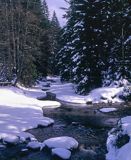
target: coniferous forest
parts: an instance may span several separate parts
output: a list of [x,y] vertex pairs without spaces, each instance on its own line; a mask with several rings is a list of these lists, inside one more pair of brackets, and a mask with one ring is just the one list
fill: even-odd
[[49,12],[47,4],[45,0],[41,2],[41,0],[0,0],[0,81],[14,81],[14,83],[20,82],[26,85],[31,85],[37,78],[41,76],[45,77],[47,74],[52,73],[51,66],[53,62],[51,63],[53,56],[56,51],[57,43],[57,38],[61,28],[60,28],[58,20],[55,13],[54,14],[51,21],[49,18]]
[[131,18],[131,3],[129,0],[113,1],[112,0],[106,1],[92,0],[94,1],[82,0],[68,0],[69,7],[64,9],[66,12],[65,17],[67,21],[66,25],[61,28],[55,12],[55,10],[52,18],[49,18],[49,10],[46,1],[34,0],[0,0],[0,81],[10,81],[14,80],[16,84],[19,81],[26,85],[30,85],[39,77],[45,77],[49,74],[60,75],[63,81],[69,81],[75,83],[77,92],[81,94],[85,94],[91,89],[102,86],[108,86],[114,83],[118,83],[125,79],[129,81],[131,80],[131,34],[131,26],[130,22]]
[[82,160],[131,160],[131,0],[0,0],[0,160]]
[[61,39],[62,39],[62,45],[61,49],[57,54],[59,62],[58,63],[58,68],[60,68],[60,74],[63,80],[70,80],[77,84],[77,91],[83,94],[94,88],[102,86],[102,85],[107,86],[113,83],[118,83],[118,81],[122,81],[124,79],[131,80],[131,26],[130,22],[131,18],[131,2],[128,0],[120,0],[115,1],[109,0],[110,1],[90,0],[69,0],[69,7],[67,11],[67,25],[64,27]]

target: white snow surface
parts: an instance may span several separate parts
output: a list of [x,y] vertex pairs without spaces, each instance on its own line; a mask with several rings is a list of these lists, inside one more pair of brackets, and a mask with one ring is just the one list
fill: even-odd
[[[11,87],[0,87],[0,139],[6,138],[7,140],[8,138],[11,140],[9,137],[18,136],[19,136],[22,141],[29,137],[33,140],[34,138],[35,140],[34,136],[26,132],[23,131],[25,131],[32,128],[36,128],[39,125],[43,126],[47,126],[55,122],[53,121],[55,120],[45,117],[43,117],[42,107],[47,106],[51,106],[51,105],[55,106],[60,106],[60,104],[59,102],[51,101],[40,101],[35,98],[33,98],[41,95],[45,93],[39,92],[41,90],[34,89],[30,89]],[[14,137],[14,141],[16,140]]]
[[41,143],[37,141],[31,141],[33,142],[29,142],[27,145],[27,149],[28,148],[35,150],[42,148],[41,147]]
[[[127,117],[122,118],[119,124],[119,125],[123,125],[121,126],[122,131],[117,132],[119,133],[114,134],[110,134],[107,141],[107,148],[108,152],[106,156],[106,160],[131,160],[131,116],[127,116]],[[121,147],[122,148],[117,148],[115,145],[117,138],[117,137],[120,133],[121,134],[123,135],[128,134],[130,138],[130,141],[126,144]]]
[[57,137],[48,139],[44,141],[44,144],[49,148],[59,148],[70,149],[68,150],[72,149],[76,149],[78,147],[78,143],[74,138],[66,136],[61,136],[63,137]]
[[[118,97],[123,90],[125,88],[121,87],[106,87],[98,88],[93,90],[86,96],[79,95],[75,93],[75,89],[74,88],[75,86],[71,83],[61,83],[59,79],[60,78],[56,78],[57,83],[52,83],[49,91],[56,94],[57,99],[61,101],[72,103],[81,104],[86,104],[87,102],[98,103],[104,102],[105,103],[110,103],[108,102],[115,103],[119,103],[124,102]],[[104,99],[100,98],[103,97],[104,97]],[[48,78],[49,80],[49,77]]]
[[104,113],[112,112],[118,110],[115,108],[101,108],[100,111]]
[[61,158],[67,160],[65,159],[69,159],[71,156],[71,152],[69,150],[62,148],[54,148],[56,149],[52,149],[52,155],[56,155]]
[[4,137],[3,140],[4,143],[17,144],[20,142],[20,138],[18,136],[12,135],[8,135],[8,137]]

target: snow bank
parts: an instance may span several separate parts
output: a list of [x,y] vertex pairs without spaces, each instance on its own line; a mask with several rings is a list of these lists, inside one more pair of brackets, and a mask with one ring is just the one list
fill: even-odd
[[62,83],[58,80],[57,79],[57,83],[53,83],[51,84],[49,92],[56,94],[56,98],[61,101],[72,103],[81,104],[85,104],[89,102],[94,103],[100,103],[104,102],[105,103],[110,103],[108,102],[114,103],[118,102],[119,103],[123,102],[119,97],[119,96],[122,92],[124,88],[125,87],[106,87],[98,88],[93,90],[86,96],[82,96],[75,93],[74,85],[71,83]]
[[[32,128],[36,128],[39,125],[43,126],[47,126],[55,122],[53,121],[55,120],[45,117],[43,117],[42,107],[47,106],[52,106],[50,105],[56,106],[60,106],[60,103],[52,101],[40,101],[35,98],[34,98],[36,93],[31,91],[30,97],[28,96],[29,90],[26,93],[26,90],[20,89],[13,87],[1,87],[0,90],[0,139],[7,137],[15,136],[15,135],[20,137],[21,140],[24,140],[29,137],[32,139],[34,138],[32,135],[26,132],[23,131],[25,131]],[[32,96],[31,98],[31,94],[33,94]]]
[[60,83],[58,84],[52,84],[51,87],[50,92],[55,93],[58,100],[72,103],[82,104],[86,104],[85,97],[83,96],[78,95],[75,93],[74,86],[72,83],[63,83],[65,84]]
[[42,88],[41,84],[42,86],[44,82],[39,82],[39,85],[36,84],[34,88],[26,88],[18,84],[17,83],[18,88],[12,87],[13,90],[18,90],[19,93],[21,89],[21,91],[22,93],[28,97],[35,98],[42,97],[46,96],[46,92],[43,92],[41,88]]
[[119,98],[119,94],[123,91],[123,87],[116,88],[114,87],[101,87],[103,88],[99,88],[92,90],[86,98],[86,101],[88,101],[88,100],[93,102],[95,103],[99,103],[103,102],[107,103],[111,102],[112,103],[116,103],[116,102],[120,103],[123,101]]
[[[109,133],[109,136],[107,140],[107,144],[108,154],[106,156],[106,160],[130,160],[131,158],[131,116],[127,116],[127,117],[122,118],[120,122],[119,123],[118,127],[121,127],[121,130],[118,130],[117,132],[113,132],[115,131],[113,129],[110,135]],[[130,137],[130,141],[126,144],[124,145],[120,148],[117,147],[116,144],[117,139],[120,134],[125,135],[126,133]]]

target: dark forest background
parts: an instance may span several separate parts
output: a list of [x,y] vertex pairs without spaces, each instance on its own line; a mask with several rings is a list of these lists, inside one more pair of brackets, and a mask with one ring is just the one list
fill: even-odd
[[48,6],[45,0],[41,2],[40,0],[0,0],[0,81],[14,81],[14,83],[20,82],[26,85],[30,85],[34,83],[36,79],[50,75],[60,75],[63,82],[64,81],[69,81],[76,84],[76,91],[81,94],[85,94],[91,89],[102,86],[108,86],[112,84],[121,85],[126,81],[131,82],[131,6],[131,2],[128,0],[83,0],[65,0],[69,4],[69,8],[61,8],[65,10],[64,16],[67,20],[67,24],[61,28],[55,12],[54,13],[52,18],[50,20]]

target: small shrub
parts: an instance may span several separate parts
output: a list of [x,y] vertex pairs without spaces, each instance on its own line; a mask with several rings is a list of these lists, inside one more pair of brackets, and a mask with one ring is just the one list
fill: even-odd
[[129,142],[130,138],[127,134],[124,135],[120,134],[120,136],[119,134],[116,142],[116,146],[119,148],[120,148]]

